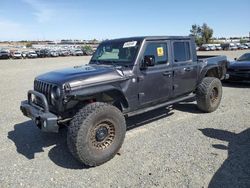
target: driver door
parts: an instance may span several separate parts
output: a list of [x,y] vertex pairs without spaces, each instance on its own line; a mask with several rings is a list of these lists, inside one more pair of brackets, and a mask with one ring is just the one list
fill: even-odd
[[139,84],[139,101],[141,105],[144,105],[152,103],[156,103],[160,101],[164,101],[168,99],[172,96],[172,76],[173,78],[172,66],[169,59],[169,41],[147,41],[145,47],[143,55],[143,62],[146,58],[150,57],[154,59],[154,65],[149,65],[145,67],[140,69]]

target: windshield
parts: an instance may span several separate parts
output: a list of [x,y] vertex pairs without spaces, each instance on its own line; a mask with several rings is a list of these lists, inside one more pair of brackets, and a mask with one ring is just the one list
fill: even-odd
[[109,41],[103,43],[98,47],[91,60],[91,63],[111,64],[115,65],[117,64],[122,65],[120,64],[124,64],[128,65],[133,63],[132,62],[135,60],[139,47],[140,43],[139,41]]
[[250,61],[250,53],[247,53],[239,57],[237,61]]

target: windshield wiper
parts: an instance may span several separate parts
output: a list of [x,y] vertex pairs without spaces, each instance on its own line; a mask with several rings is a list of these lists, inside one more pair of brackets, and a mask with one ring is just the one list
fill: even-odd
[[119,66],[117,62],[116,61],[108,60],[100,60],[99,62],[101,63],[99,64],[110,65],[114,67],[118,67]]
[[106,61],[102,61],[105,63],[103,64],[109,65],[114,67],[112,68],[115,68],[118,73],[119,71],[119,73],[123,75],[121,76],[124,76],[123,67],[125,67],[125,66],[120,64],[115,61],[110,60],[112,61],[108,60]]
[[120,63],[116,61],[108,60],[91,60],[91,62],[93,62],[97,64],[97,65],[101,65],[99,64],[104,65],[108,65],[112,66],[117,69],[121,69],[125,67],[129,67],[129,65],[124,63]]
[[91,62],[95,62],[94,63],[99,65],[100,63],[101,65],[101,61],[97,60],[91,60]]

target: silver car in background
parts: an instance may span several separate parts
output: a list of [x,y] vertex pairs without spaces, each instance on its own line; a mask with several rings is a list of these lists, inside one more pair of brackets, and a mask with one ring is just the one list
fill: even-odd
[[75,50],[71,50],[73,51],[71,52],[73,56],[83,56],[84,54],[82,50],[80,49],[73,49]]
[[38,56],[36,52],[34,51],[29,51],[27,54],[27,58],[37,58]]

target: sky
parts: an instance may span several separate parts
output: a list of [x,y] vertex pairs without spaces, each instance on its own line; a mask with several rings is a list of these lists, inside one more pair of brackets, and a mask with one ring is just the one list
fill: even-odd
[[166,35],[189,35],[192,24],[201,25],[206,22],[214,31],[214,37],[233,37],[248,36],[250,31],[250,0],[209,0],[205,1],[195,0],[173,0],[175,1],[159,0],[155,1],[151,0],[62,0],[0,0],[0,41],[9,40],[49,40],[72,39],[106,39],[135,36]]

